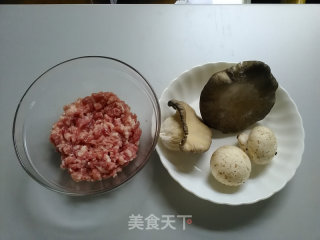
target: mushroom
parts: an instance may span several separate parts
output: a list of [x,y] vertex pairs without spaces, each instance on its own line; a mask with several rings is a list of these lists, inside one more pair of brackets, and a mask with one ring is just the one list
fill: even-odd
[[160,138],[165,146],[170,150],[179,151],[199,153],[200,152],[204,152],[208,150],[211,144],[212,138],[212,133],[211,129],[204,124],[195,113],[194,109],[184,102],[173,99],[168,102],[168,106],[170,106],[176,109],[176,113],[172,116],[168,117],[163,123],[161,127],[160,134]]
[[180,144],[184,136],[184,133],[181,120],[179,114],[175,114],[165,119],[161,126],[160,133],[160,138],[165,147],[166,147],[171,150],[176,151],[180,151]]
[[277,141],[275,136],[273,132],[269,128],[262,126],[258,126],[253,128],[249,135],[245,133],[241,133],[241,134],[237,136],[240,148],[244,150],[252,161],[257,164],[263,165],[264,164],[268,164],[273,158],[277,153]]
[[222,146],[215,151],[212,156],[210,162],[211,173],[215,177],[217,181],[228,186],[238,186],[242,184],[249,178],[251,171],[251,164],[250,160],[244,151],[239,148],[235,146]]
[[271,72],[270,67],[264,63],[259,61],[244,61],[234,66],[214,74],[212,76],[202,90],[200,98],[200,110],[202,118],[205,124],[209,126],[225,133],[236,132],[243,130],[254,123],[264,118],[271,110],[275,102],[275,94],[278,84]]

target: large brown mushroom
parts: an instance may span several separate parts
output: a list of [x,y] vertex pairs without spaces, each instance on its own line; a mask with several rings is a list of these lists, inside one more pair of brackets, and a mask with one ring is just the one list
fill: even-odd
[[214,74],[212,76],[201,92],[200,101],[200,110],[203,121],[209,126],[225,133],[236,132],[241,131],[256,122],[263,119],[271,110],[275,102],[275,94],[278,84],[271,72],[270,67],[264,63],[259,61],[244,61],[234,66]]

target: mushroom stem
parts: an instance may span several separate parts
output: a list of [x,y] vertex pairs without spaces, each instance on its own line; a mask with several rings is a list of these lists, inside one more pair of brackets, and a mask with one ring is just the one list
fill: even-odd
[[247,144],[249,136],[249,135],[243,132],[244,133],[239,134],[237,137],[239,145],[240,148],[245,152],[247,152],[248,148],[247,150]]

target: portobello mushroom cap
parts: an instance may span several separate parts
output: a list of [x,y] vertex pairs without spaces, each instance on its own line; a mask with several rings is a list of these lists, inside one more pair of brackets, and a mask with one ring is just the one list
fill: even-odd
[[203,121],[209,126],[225,133],[229,133],[241,131],[256,122],[263,119],[271,110],[275,102],[275,94],[278,84],[271,72],[270,67],[265,63],[258,61],[244,61],[234,66],[214,74],[212,76],[202,90],[200,98],[200,110]]

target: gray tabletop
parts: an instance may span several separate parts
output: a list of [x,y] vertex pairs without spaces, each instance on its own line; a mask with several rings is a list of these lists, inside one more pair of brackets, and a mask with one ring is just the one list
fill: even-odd
[[[317,185],[320,181],[320,163],[318,154],[320,132],[319,123],[320,84],[319,77],[320,47],[320,6],[267,5],[253,6],[176,6],[172,5],[118,6],[89,5],[85,6],[0,6],[0,135],[0,239],[152,239],[266,239],[320,239],[320,189]],[[278,81],[289,93],[296,103],[302,116],[306,133],[305,146],[302,162],[294,177],[283,190],[268,199],[255,204],[235,207],[214,204],[197,198],[180,187],[164,169],[156,152],[153,153],[147,166],[129,182],[115,191],[97,197],[81,198],[71,198],[47,190],[31,179],[20,166],[15,156],[11,134],[14,113],[20,97],[35,78],[48,68],[64,60],[85,55],[101,55],[115,57],[128,63],[137,69],[148,79],[159,96],[172,79],[191,67],[208,62],[223,61],[236,62],[255,59],[268,63]],[[160,219],[172,214],[175,229],[167,228],[157,230],[137,229],[129,230],[132,217],[140,214],[144,219],[152,214]],[[192,215],[192,223],[183,227],[181,219],[176,215]]]

